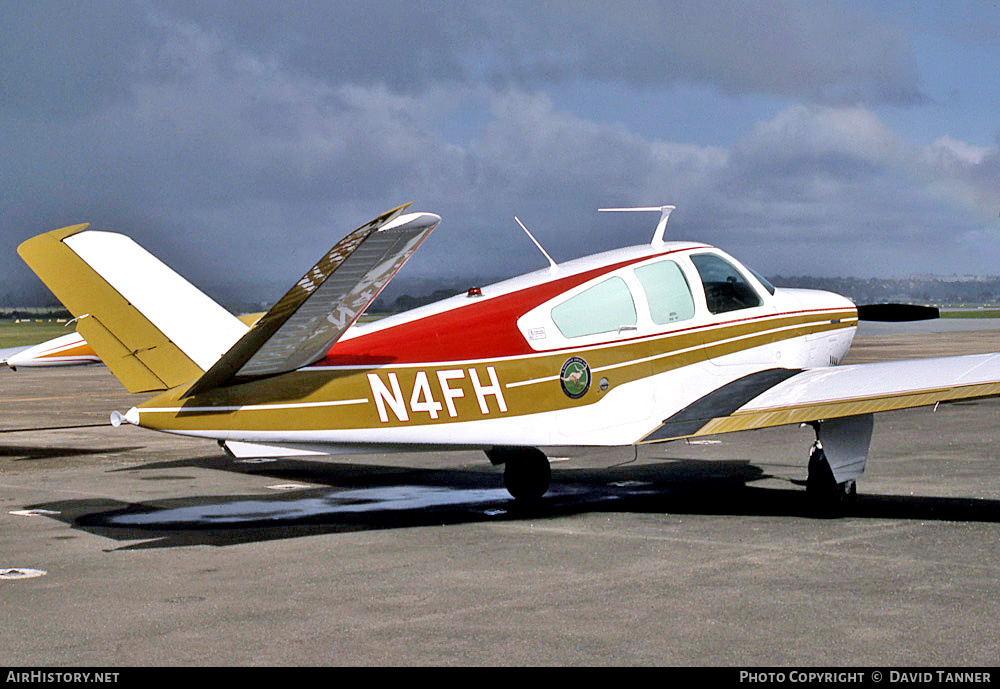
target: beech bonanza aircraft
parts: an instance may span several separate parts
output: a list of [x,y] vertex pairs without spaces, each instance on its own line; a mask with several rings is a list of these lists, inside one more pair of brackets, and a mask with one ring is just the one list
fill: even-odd
[[24,241],[18,252],[77,319],[78,330],[129,391],[159,393],[123,414],[113,411],[111,421],[219,441],[235,458],[426,449],[482,449],[493,464],[504,464],[504,483],[514,498],[532,500],[546,492],[552,476],[543,448],[571,446],[628,446],[788,424],[811,423],[816,433],[809,461],[807,492],[822,504],[837,505],[851,498],[865,468],[875,412],[1000,394],[1000,354],[839,366],[856,332],[860,309],[847,299],[825,291],[778,288],[722,251],[703,243],[663,240],[671,206],[641,209],[662,212],[651,243],[556,264],[543,250],[550,267],[364,325],[356,320],[441,219],[432,213],[405,213],[409,203],[375,218],[342,239],[250,328],[128,238],[75,225]]

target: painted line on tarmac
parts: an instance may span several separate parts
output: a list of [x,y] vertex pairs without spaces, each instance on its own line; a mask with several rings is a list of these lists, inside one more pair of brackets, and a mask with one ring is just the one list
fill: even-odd
[[122,392],[120,393],[86,394],[76,395],[68,395],[21,398],[0,398],[0,403],[17,402],[42,401],[68,399],[102,398],[111,397],[120,397],[133,395],[136,393]]

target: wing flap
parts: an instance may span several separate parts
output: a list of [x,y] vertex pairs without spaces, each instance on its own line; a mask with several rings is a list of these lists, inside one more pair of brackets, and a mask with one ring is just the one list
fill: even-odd
[[728,412],[717,414],[699,414],[697,410],[708,408],[702,401],[725,390],[725,386],[666,420],[639,442],[645,443],[845,417],[931,405],[941,402],[1000,396],[1000,353],[850,365],[793,372]]
[[406,204],[381,215],[350,233],[325,254],[265,315],[188,390],[187,396],[242,379],[274,375],[298,369],[325,356],[332,344],[346,332],[441,219],[430,213],[402,214],[410,204]]

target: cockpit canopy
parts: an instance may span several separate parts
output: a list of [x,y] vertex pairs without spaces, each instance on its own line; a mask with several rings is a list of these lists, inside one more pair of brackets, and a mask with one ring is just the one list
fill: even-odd
[[707,249],[657,258],[622,268],[580,286],[533,309],[519,319],[519,327],[536,349],[548,349],[560,346],[566,340],[587,344],[608,339],[608,335],[643,334],[647,331],[664,331],[674,324],[764,306],[766,293],[774,294],[774,287],[754,272],[740,266],[719,252]]

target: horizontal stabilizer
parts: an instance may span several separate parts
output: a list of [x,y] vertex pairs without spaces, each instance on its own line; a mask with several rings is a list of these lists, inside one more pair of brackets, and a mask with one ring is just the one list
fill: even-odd
[[280,374],[301,368],[325,356],[329,349],[354,323],[440,220],[439,216],[429,213],[402,214],[410,203],[381,215],[346,236],[329,251],[220,359],[186,393],[191,395],[220,386],[253,378]]

